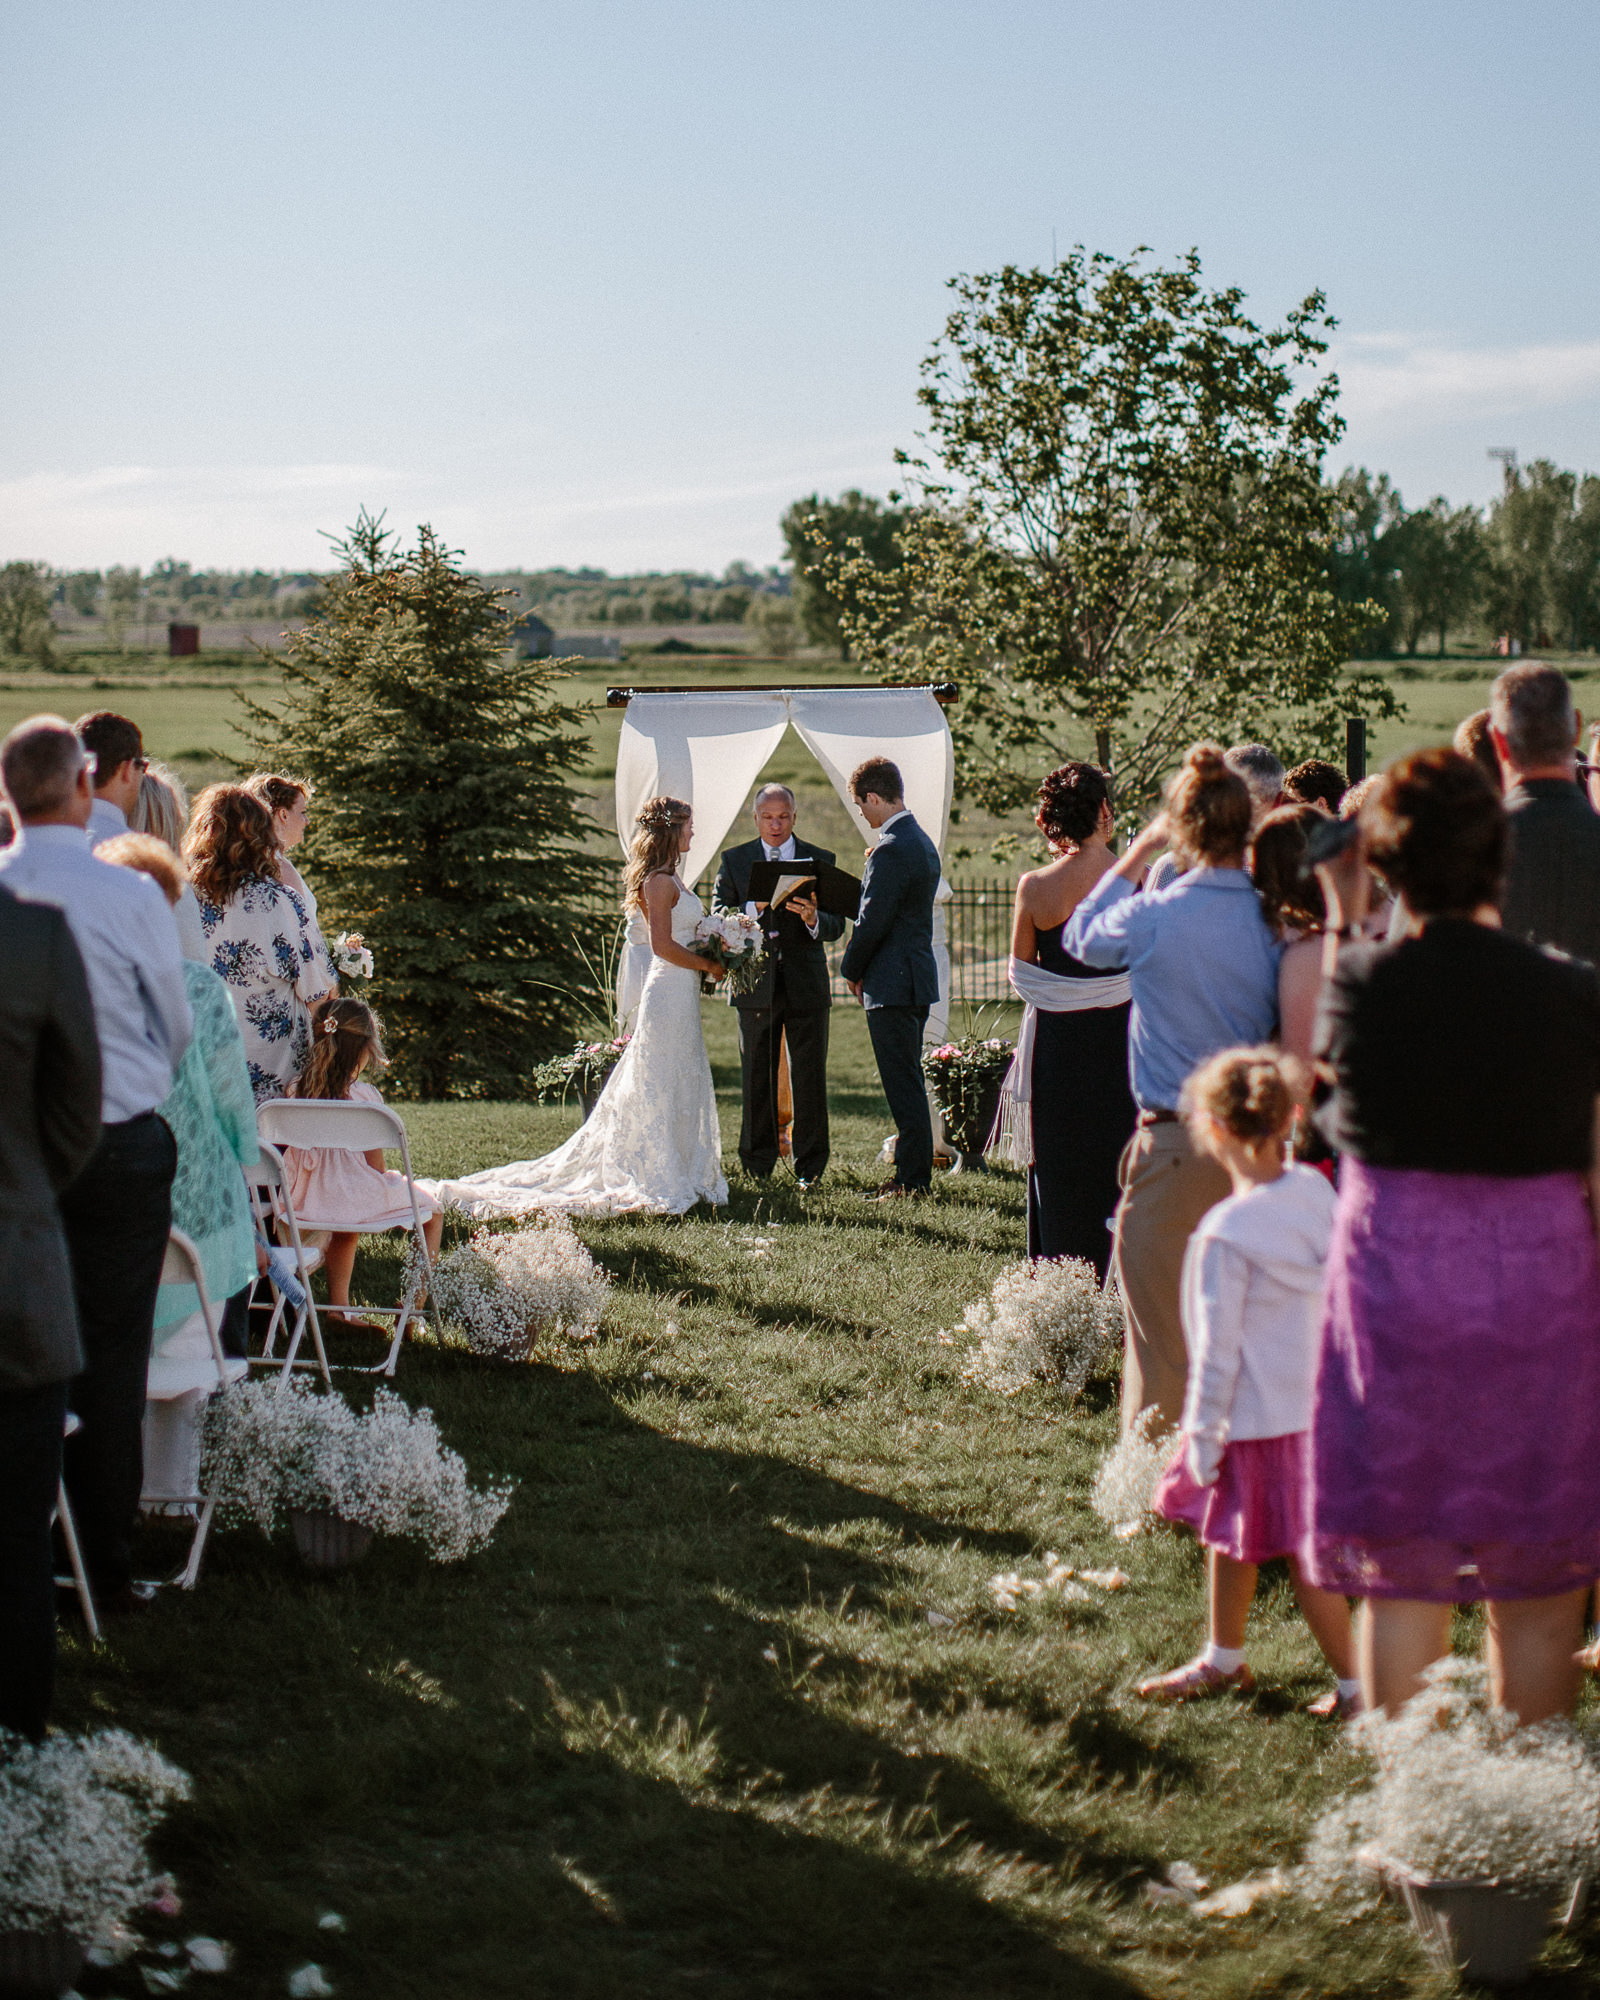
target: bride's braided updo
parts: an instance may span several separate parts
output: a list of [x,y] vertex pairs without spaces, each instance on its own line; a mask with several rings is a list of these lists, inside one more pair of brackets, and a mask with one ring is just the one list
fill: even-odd
[[691,807],[686,801],[664,794],[648,800],[637,816],[625,878],[623,902],[624,912],[643,911],[643,884],[649,876],[658,872],[674,873],[680,857],[681,828],[691,816]]

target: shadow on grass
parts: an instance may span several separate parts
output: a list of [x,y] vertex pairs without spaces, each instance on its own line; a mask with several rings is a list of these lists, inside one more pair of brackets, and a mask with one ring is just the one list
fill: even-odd
[[[948,1522],[775,1457],[700,1447],[645,1427],[588,1373],[539,1367],[515,1372],[417,1352],[401,1371],[407,1396],[430,1403],[473,1467],[517,1473],[523,1485],[491,1551],[464,1566],[433,1570],[410,1547],[380,1543],[361,1568],[333,1578],[307,1575],[287,1547],[238,1530],[218,1534],[199,1593],[166,1598],[93,1660],[74,1647],[63,1664],[62,1722],[118,1721],[151,1735],[196,1778],[196,1804],[175,1822],[163,1850],[190,1898],[185,1918],[240,1947],[231,1992],[281,1992],[285,1969],[314,1956],[345,1996],[656,1992],[795,1995],[1133,1994],[1069,1935],[1050,1901],[1066,1878],[1119,1894],[1156,1859],[1089,1840],[1067,1841],[1016,1812],[974,1764],[910,1748],[902,1699],[845,1654],[784,1666],[791,1616],[820,1601],[876,1610],[906,1583],[894,1551],[907,1543],[968,1544],[1014,1562],[1028,1540]],[[1169,1758],[1107,1717],[1077,1726],[1083,1760],[1106,1772],[1164,1771]],[[848,1711],[810,1698],[830,1672],[863,1681]],[[573,1737],[570,1713],[663,1719]],[[313,1928],[320,1908],[341,1911],[349,1930],[332,1939]],[[704,1771],[672,1739],[710,1747]],[[987,1872],[1018,1856],[1003,1894]],[[1015,1869],[1036,1870],[1039,1911]],[[845,1547],[815,1538],[854,1529]]]

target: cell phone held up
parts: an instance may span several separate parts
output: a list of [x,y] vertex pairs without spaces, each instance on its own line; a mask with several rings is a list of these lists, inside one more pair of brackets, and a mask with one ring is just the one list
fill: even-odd
[[1354,817],[1347,819],[1322,819],[1308,831],[1303,873],[1309,877],[1316,868],[1332,862],[1349,849],[1360,836],[1359,820]]

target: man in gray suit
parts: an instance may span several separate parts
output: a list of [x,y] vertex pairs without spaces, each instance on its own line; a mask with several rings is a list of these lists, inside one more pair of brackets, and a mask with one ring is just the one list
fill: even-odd
[[1501,908],[1506,931],[1559,949],[1600,969],[1600,820],[1578,782],[1575,749],[1580,726],[1567,677],[1548,664],[1529,660],[1507,669],[1496,679],[1491,692],[1489,732],[1500,766],[1511,831],[1511,860]]
[[863,816],[881,837],[867,858],[857,923],[842,960],[843,976],[867,1012],[868,1028],[886,1099],[897,1128],[895,1173],[876,1197],[881,1200],[926,1194],[932,1181],[933,1141],[927,1094],[921,1066],[921,1046],[929,1009],[938,996],[937,969],[932,947],[933,906],[940,877],[939,851],[905,807],[903,777],[887,758],[871,758],[859,765],[850,777],[851,792]]
[[85,967],[66,919],[58,909],[20,901],[0,887],[0,1073],[8,1086],[0,1096],[0,1726],[39,1741],[44,1735],[54,1677],[55,1621],[51,1523],[60,1476],[69,1384],[83,1365],[69,1257],[56,1197],[86,1163],[100,1139],[101,1064]]

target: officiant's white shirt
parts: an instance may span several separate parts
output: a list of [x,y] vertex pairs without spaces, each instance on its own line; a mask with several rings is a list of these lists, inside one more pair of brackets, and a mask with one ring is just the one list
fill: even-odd
[[[763,839],[761,843],[764,858],[770,861],[795,861],[797,857],[796,842],[792,834],[780,845],[775,847]],[[753,898],[745,903],[745,913],[753,918],[761,915]],[[814,939],[819,935],[820,921],[816,924],[807,925],[810,934]]]

